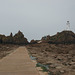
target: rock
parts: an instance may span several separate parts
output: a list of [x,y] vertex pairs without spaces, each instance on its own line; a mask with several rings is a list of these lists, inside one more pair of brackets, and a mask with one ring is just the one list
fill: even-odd
[[61,66],[57,66],[56,69],[61,69],[62,67]]
[[64,70],[60,70],[61,74],[62,73],[66,72]]
[[71,67],[73,68],[71,69],[75,69],[75,65]]
[[57,66],[53,65],[50,65],[50,68],[55,68]]
[[8,48],[10,47],[5,47]]
[[75,64],[75,62],[71,62],[68,64],[73,65]]

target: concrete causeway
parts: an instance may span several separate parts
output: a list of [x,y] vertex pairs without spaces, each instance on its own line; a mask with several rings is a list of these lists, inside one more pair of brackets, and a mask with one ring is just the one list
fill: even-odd
[[37,69],[35,67],[35,63],[33,62],[32,61],[29,56],[28,53],[27,49],[24,47],[20,47],[17,49],[12,53],[8,55],[2,59],[0,61],[0,75],[39,75],[39,73]]

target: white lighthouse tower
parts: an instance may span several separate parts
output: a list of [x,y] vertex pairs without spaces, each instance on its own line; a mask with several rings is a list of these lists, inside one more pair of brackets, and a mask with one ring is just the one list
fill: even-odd
[[70,29],[70,25],[69,21],[67,21],[66,26],[66,30],[69,31]]

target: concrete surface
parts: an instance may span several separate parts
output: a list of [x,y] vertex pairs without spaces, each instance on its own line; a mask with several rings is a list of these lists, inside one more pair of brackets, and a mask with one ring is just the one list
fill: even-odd
[[12,53],[0,60],[0,75],[39,75],[39,73],[37,69],[35,67],[34,61],[33,63],[29,56],[26,48],[24,47],[20,47],[17,49]]

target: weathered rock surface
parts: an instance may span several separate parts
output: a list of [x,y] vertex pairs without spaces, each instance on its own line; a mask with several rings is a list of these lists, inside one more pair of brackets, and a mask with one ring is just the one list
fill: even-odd
[[58,75],[56,74],[60,73],[60,75],[74,75],[75,73],[75,44],[70,44],[68,45],[64,44],[66,45],[62,44],[57,44],[59,45],[54,44],[42,43],[39,44],[29,45],[27,47],[29,51],[32,55],[33,56],[37,58],[37,62],[44,64],[48,64],[50,68],[49,71],[54,73],[54,75]]

